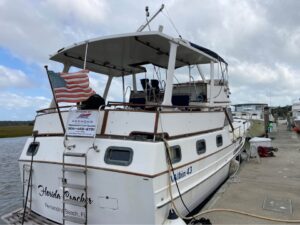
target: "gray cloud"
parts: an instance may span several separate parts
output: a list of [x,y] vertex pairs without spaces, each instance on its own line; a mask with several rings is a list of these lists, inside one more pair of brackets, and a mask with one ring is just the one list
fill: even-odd
[[62,46],[84,39],[90,38],[94,36],[93,29],[98,26],[100,27],[106,18],[106,1],[100,1],[60,0],[32,1],[18,0],[14,1],[6,0],[2,0],[0,10],[0,29],[6,32],[1,32],[0,39],[1,46],[9,49],[11,53],[25,61],[32,63],[40,63],[44,64],[47,61],[49,54],[57,50]]
[[[220,54],[229,62],[230,80],[233,103],[260,101],[270,102],[270,95],[272,104],[278,104],[282,105],[291,104],[291,100],[300,97],[300,82],[299,78],[300,66],[299,62],[300,54],[300,9],[300,0],[217,0],[213,1],[209,0],[174,0],[166,2],[167,10],[151,24],[151,29],[157,29],[159,24],[164,24],[166,33],[177,36],[177,32],[171,27],[166,15],[170,16],[183,37],[196,43],[212,49]],[[60,48],[82,40],[98,36],[129,32],[134,32],[145,20],[144,6],[149,5],[151,13],[158,9],[162,1],[131,1],[119,0],[101,1],[57,0],[35,1],[19,1],[0,0],[0,29],[3,31],[0,36],[1,46],[9,49],[12,54],[30,63],[42,64],[47,62],[47,56]],[[117,81],[110,93],[114,100],[120,87]],[[91,81],[97,86],[102,86],[103,81],[98,81]]]

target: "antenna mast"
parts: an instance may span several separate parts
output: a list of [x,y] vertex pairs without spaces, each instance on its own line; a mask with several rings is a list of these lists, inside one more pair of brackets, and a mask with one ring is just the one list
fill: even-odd
[[150,23],[164,8],[164,4],[162,4],[160,8],[150,19],[150,20],[147,19],[149,16],[149,8],[147,5],[145,9],[146,13],[146,22],[144,25],[140,26],[138,30],[136,31],[138,32],[142,32]]

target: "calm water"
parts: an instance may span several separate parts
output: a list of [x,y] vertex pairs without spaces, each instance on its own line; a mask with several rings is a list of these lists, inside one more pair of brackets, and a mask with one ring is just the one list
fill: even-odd
[[[20,177],[20,173],[18,163],[18,159],[21,153],[23,147],[26,141],[27,137],[20,137],[16,138],[0,138],[0,216],[15,209],[22,207],[22,187]],[[0,220],[0,225],[4,222]]]

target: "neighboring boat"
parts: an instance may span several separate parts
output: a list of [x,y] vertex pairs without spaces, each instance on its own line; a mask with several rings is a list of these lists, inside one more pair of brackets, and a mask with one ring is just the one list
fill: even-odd
[[298,100],[293,102],[292,107],[292,124],[299,132],[300,130],[300,99]]
[[245,119],[256,119],[263,120],[264,118],[264,109],[269,106],[268,105],[263,103],[246,103],[242,104],[237,104],[233,105],[234,107],[233,117],[234,116],[236,116]]
[[[265,125],[266,121],[265,120],[264,112],[266,108],[267,109],[268,105],[267,104],[259,103],[246,103],[242,104],[238,104],[232,106],[234,106],[234,111],[232,112],[233,118],[240,119],[244,119],[250,121],[251,123],[250,127],[247,133],[247,137],[251,138],[252,137],[257,137],[264,136],[266,132]],[[267,114],[269,114],[269,121],[272,120],[271,116],[272,117],[270,113]]]
[[[240,153],[245,140],[244,135],[245,123],[233,124],[227,110],[230,105],[227,68],[227,63],[215,52],[180,38],[173,38],[161,32],[151,31],[110,36],[88,40],[60,50],[49,59],[62,63],[66,73],[70,67],[83,68],[107,77],[107,82],[102,95],[106,103],[98,108],[82,110],[80,105],[59,107],[62,121],[66,130],[65,134],[60,122],[59,113],[56,108],[39,110],[35,120],[33,137],[27,140],[19,160],[24,187],[25,198],[28,190],[30,201],[23,203],[31,208],[31,213],[41,218],[60,223],[107,224],[163,224],[172,208],[176,206],[179,214],[186,215],[202,202],[228,177],[230,162]],[[123,102],[107,102],[111,80],[121,76],[123,83]],[[125,78],[132,80],[130,96],[126,101]],[[192,67],[199,70],[201,80],[194,80],[189,72]],[[200,71],[200,65],[208,65],[210,77],[208,80]],[[177,71],[176,77],[190,77],[187,82],[173,83]],[[27,189],[26,182],[30,176],[31,187]],[[137,76],[142,75],[140,91]],[[182,76],[184,67],[188,72]],[[216,71],[221,71],[218,80]],[[33,170],[29,170],[31,161]],[[159,77],[154,78],[155,71]],[[240,128],[239,132],[232,131]],[[166,74],[166,79],[161,78]]]

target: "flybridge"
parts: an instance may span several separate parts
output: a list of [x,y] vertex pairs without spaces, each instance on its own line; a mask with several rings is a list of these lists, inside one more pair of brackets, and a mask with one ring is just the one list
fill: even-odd
[[[204,83],[208,83],[201,71],[200,65],[205,64],[210,65],[210,77],[209,88],[206,89],[207,93],[202,93],[201,99],[207,99],[212,107],[214,105],[213,96],[218,97],[222,94],[221,89],[216,90],[214,82],[215,70],[214,68],[216,63],[221,68],[222,78],[224,82],[227,71],[227,64],[223,58],[213,51],[189,42],[180,38],[173,38],[158,31],[151,31],[147,32],[138,32],[93,39],[73,45],[69,47],[60,49],[57,53],[53,55],[50,59],[64,64],[64,72],[67,72],[71,66],[87,69],[94,72],[107,75],[109,78],[102,98],[106,99],[113,76],[114,77],[123,77],[127,75],[132,75],[133,83],[132,89],[134,94],[137,94],[136,78],[136,74],[147,72],[146,65],[152,65],[157,68],[166,69],[166,79],[164,87],[162,87],[161,80],[159,81],[164,94],[163,99],[159,96],[160,101],[156,102],[162,105],[172,105],[172,96],[174,73],[176,69],[186,66],[190,68],[191,65],[196,65],[199,73]],[[125,99],[125,88],[123,79],[123,99]],[[225,97],[221,102],[228,101]],[[152,91],[146,87],[146,92]],[[191,74],[189,76],[191,80]]]
[[[124,76],[132,75],[132,84],[129,102],[137,104],[153,104],[168,106],[175,105],[172,99],[179,99],[177,105],[182,106],[189,105],[192,94],[197,102],[205,100],[212,107],[218,104],[229,104],[229,89],[224,87],[227,77],[227,64],[225,60],[216,53],[208,49],[185,40],[179,34],[179,38],[174,38],[163,33],[161,25],[158,31],[141,32],[163,10],[164,6],[163,4],[151,19],[149,16],[148,7],[146,7],[146,24],[142,25],[137,32],[98,38],[87,40],[59,50],[50,59],[64,64],[64,72],[68,72],[71,66],[84,69],[101,74],[107,75],[108,79],[106,85],[103,95],[103,99],[106,100],[113,77],[122,77],[123,95],[123,103],[126,103],[126,92]],[[187,67],[189,71],[189,76],[190,84],[195,83],[195,81],[191,74],[191,68],[195,64],[205,86],[200,90],[195,90],[193,94],[188,87],[188,92],[182,97],[173,96],[173,81],[175,78],[175,70],[182,67]],[[206,80],[205,76],[202,72],[200,67],[203,63],[209,65],[210,80]],[[144,79],[140,79],[144,94],[137,90],[137,75],[141,73],[145,73]],[[147,75],[147,70],[148,66],[154,66],[152,71],[156,71],[157,79],[152,76],[151,83]],[[221,73],[221,83],[215,85],[215,63]],[[165,81],[156,69],[165,69],[166,74]],[[179,92],[186,91],[186,88],[179,90]]]

